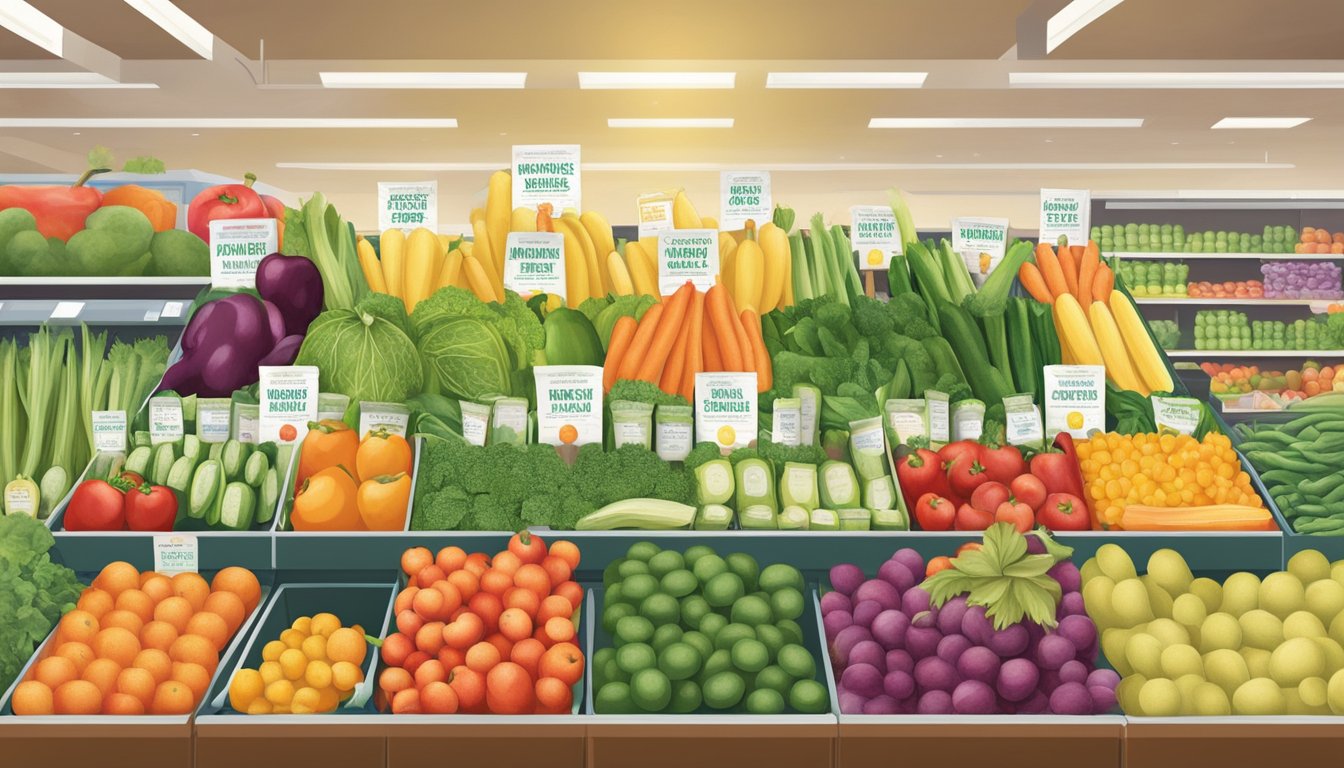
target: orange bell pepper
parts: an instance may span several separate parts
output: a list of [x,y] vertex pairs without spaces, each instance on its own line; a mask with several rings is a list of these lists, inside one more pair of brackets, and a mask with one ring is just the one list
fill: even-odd
[[44,237],[55,237],[65,242],[77,232],[83,230],[86,218],[101,206],[102,194],[96,189],[84,185],[93,175],[107,172],[111,169],[101,168],[88,170],[71,186],[42,186],[10,185],[0,186],[0,210],[17,207],[28,210],[36,220],[38,230]]
[[155,232],[161,232],[175,228],[177,216],[177,206],[158,191],[132,184],[128,184],[108,190],[103,196],[101,206],[115,205],[131,207],[141,211],[149,220]]
[[309,430],[302,443],[300,450],[296,487],[301,486],[306,479],[326,469],[340,466],[350,473],[358,484],[356,459],[359,443],[355,432],[340,420],[323,420],[309,423]]
[[411,490],[411,480],[409,475],[404,472],[395,475],[382,475],[366,480],[359,486],[357,494],[357,508],[363,523],[370,530],[382,530],[395,531],[404,529]]
[[382,475],[392,475],[411,472],[413,463],[413,452],[407,440],[401,436],[383,429],[370,432],[360,443],[356,455],[356,469],[361,478],[367,479]]
[[295,531],[349,531],[365,529],[357,505],[358,490],[354,478],[342,466],[335,466],[323,470],[306,479],[296,493],[291,514],[291,522]]

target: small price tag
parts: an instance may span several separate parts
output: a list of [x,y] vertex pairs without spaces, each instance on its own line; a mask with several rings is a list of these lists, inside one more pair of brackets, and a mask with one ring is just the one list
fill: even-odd
[[160,312],[153,310],[147,310],[144,314],[143,318],[144,322],[157,322],[160,317]]
[[272,218],[214,220],[209,223],[211,271],[212,286],[216,288],[255,288],[256,269],[262,259],[271,253],[278,251],[278,237],[277,220]]
[[160,316],[166,318],[173,318],[181,316],[184,305],[183,302],[165,302],[160,312]]
[[744,228],[748,219],[754,220],[758,228],[772,219],[773,205],[770,173],[765,171],[722,171],[721,176],[721,201],[719,227],[724,230],[735,230]]
[[113,411],[92,411],[91,419],[94,441],[94,447],[97,452],[125,452],[127,445],[127,424],[126,413],[123,409]]
[[63,301],[57,303],[50,315],[50,319],[75,319],[80,315],[84,307],[84,302],[72,301]]
[[152,445],[175,442],[182,439],[184,435],[184,420],[181,399],[175,396],[162,395],[151,398],[148,403],[150,436]]
[[676,193],[672,191],[641,194],[637,199],[638,223],[638,234],[640,238],[654,236],[665,230],[673,229],[672,212],[673,201]]
[[199,567],[198,543],[196,536],[173,533],[156,535],[153,538],[154,571],[168,575],[185,572],[198,573]]
[[688,280],[692,281],[698,290],[706,291],[714,285],[719,269],[718,231],[710,229],[691,230],[666,230],[658,236],[658,271],[659,291],[664,295],[672,294]]

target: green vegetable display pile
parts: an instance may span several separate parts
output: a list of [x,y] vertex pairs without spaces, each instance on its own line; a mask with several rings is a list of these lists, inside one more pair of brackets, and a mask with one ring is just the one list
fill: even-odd
[[1092,226],[1089,239],[1097,241],[1102,251],[1214,253],[1242,252],[1247,253],[1293,253],[1298,239],[1297,231],[1291,226],[1265,226],[1259,235],[1248,232],[1222,231],[1186,232],[1181,224],[1127,223],[1129,224]]
[[1333,408],[1312,412],[1282,424],[1251,423],[1236,425],[1242,441],[1237,447],[1256,469],[1274,501],[1297,533],[1337,536],[1344,535],[1344,488],[1339,469],[1344,463],[1344,411],[1337,403]]
[[804,578],[795,567],[779,563],[763,568],[749,554],[733,553],[721,557],[707,545],[692,546],[683,552],[661,549],[652,542],[638,542],[604,569],[601,627],[611,638],[611,645],[597,648],[592,659],[595,711],[600,714],[689,713],[704,711],[733,711],[766,716],[791,711],[812,714],[827,712],[830,699],[798,622],[807,608]]
[[126,458],[125,469],[140,475],[153,484],[170,487],[179,497],[177,529],[208,527],[221,530],[245,530],[271,521],[279,499],[281,481],[277,468],[278,449],[274,442],[257,445],[231,440],[220,443],[205,443],[189,433],[182,441],[149,446],[145,433],[137,433],[137,439],[143,439]]
[[1114,259],[1116,274],[1121,277],[1135,297],[1188,296],[1188,286],[1189,266],[1178,262]]
[[1155,339],[1160,347],[1164,349],[1179,349],[1181,342],[1181,332],[1178,322],[1171,320],[1150,320],[1146,320]]
[[0,516],[0,614],[5,617],[0,623],[0,690],[8,688],[40,642],[44,640],[63,613],[73,608],[84,586],[70,569],[52,562],[49,551],[55,543],[53,535],[41,522],[24,515]]
[[0,211],[0,275],[33,276],[171,276],[210,275],[208,246],[199,237],[185,230],[168,230],[156,233],[149,219],[139,210],[126,206],[105,206],[88,215],[84,228],[67,241],[45,237],[38,231],[36,219],[26,209],[14,207]]

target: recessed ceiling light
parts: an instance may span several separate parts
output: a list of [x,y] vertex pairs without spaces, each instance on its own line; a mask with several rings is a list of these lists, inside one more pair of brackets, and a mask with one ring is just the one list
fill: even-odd
[[912,129],[929,128],[1007,128],[1140,128],[1144,122],[1142,118],[1077,118],[1043,117],[1016,118],[984,117],[929,118],[912,117],[908,118],[871,118],[869,128],[908,128]]
[[325,88],[376,89],[520,89],[525,87],[527,72],[401,72],[347,71],[343,72],[320,72],[319,76]]
[[1285,129],[1295,127],[1311,120],[1309,117],[1225,117],[1210,127],[1214,129]]
[[457,128],[457,120],[452,118],[186,118],[64,118],[59,117],[25,118],[0,117],[0,127],[15,128],[136,128],[144,129],[163,128],[209,128],[256,129],[301,128],[323,129],[332,128]]
[[212,60],[214,36],[209,30],[168,0],[125,0],[125,2],[198,55],[207,60]]
[[768,72],[766,84],[766,88],[795,89],[875,89],[898,88],[921,88],[927,76],[928,72],[884,72],[880,71],[850,72]]
[[158,85],[154,83],[122,83],[94,72],[0,72],[0,89],[158,89]]
[[1123,0],[1073,0],[1049,18],[1046,24],[1046,52],[1049,53],[1079,31],[1107,12],[1120,4]]
[[1015,88],[1076,88],[1185,89],[1248,89],[1271,88],[1312,89],[1344,88],[1344,72],[1286,72],[1009,72],[1009,86]]
[[609,128],[733,128],[734,118],[610,118],[607,122]]
[[735,87],[735,72],[579,72],[578,76],[581,89],[731,89]]
[[59,57],[63,55],[65,30],[63,26],[24,0],[14,0],[0,3],[0,25],[33,44]]

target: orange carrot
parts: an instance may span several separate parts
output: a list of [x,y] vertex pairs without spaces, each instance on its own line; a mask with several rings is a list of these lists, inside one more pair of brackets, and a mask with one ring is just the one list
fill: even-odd
[[728,305],[732,329],[741,352],[742,364],[741,372],[751,372],[755,370],[755,355],[751,340],[742,323],[737,307],[731,296],[727,296],[726,300]]
[[633,316],[621,316],[614,325],[607,351],[603,374],[603,381],[604,391],[609,391],[617,379],[618,369],[621,361],[625,356],[635,335],[639,324]]
[[703,370],[704,312],[704,294],[697,291],[694,295],[689,315],[690,328],[687,343],[686,358],[681,379],[677,392],[688,401],[693,401],[695,375]]
[[735,328],[736,324],[730,310],[730,301],[726,291],[722,284],[716,284],[706,292],[706,306],[712,328],[712,334],[717,344],[717,350],[721,359],[720,365],[713,370],[721,371],[744,371],[743,351],[738,341]]
[[552,218],[553,206],[551,203],[541,203],[537,209],[537,232],[555,232]]
[[[702,326],[702,372],[718,372],[723,370],[722,358],[717,339],[710,318],[707,317]],[[706,294],[706,307],[708,304],[708,298]]]
[[686,351],[688,346],[691,324],[688,310],[681,323],[674,342],[660,376],[658,386],[665,392],[672,394],[679,392],[686,363]]
[[1073,251],[1072,247],[1061,247],[1058,253],[1058,261],[1069,293],[1077,297],[1078,293],[1078,269],[1077,260]]
[[665,309],[661,316],[647,353],[638,362],[635,379],[651,383],[657,383],[670,353],[681,330],[690,301],[691,295],[695,290],[693,283],[688,281],[663,303]]
[[740,320],[751,343],[754,356],[754,364],[757,375],[757,392],[767,392],[773,386],[771,362],[769,353],[764,344],[760,318],[754,310],[750,308],[741,311]]
[[1113,289],[1114,273],[1106,263],[1100,263],[1092,282],[1091,295],[1093,300],[1109,304],[1110,295]]
[[639,326],[626,353],[619,362],[617,379],[634,380],[642,360],[647,356],[660,320],[664,311],[665,304],[659,303],[654,305],[647,310],[639,322]]
[[1090,307],[1092,299],[1092,284],[1100,263],[1099,249],[1095,241],[1089,240],[1083,251],[1081,262],[1079,266],[1078,289],[1078,298],[1080,305]]
[[1023,263],[1019,270],[1019,280],[1024,288],[1036,301],[1047,304],[1053,304],[1053,298],[1040,271],[1034,263],[1028,261]]
[[1036,253],[1036,263],[1052,296],[1057,297],[1069,291],[1068,286],[1064,278],[1059,260],[1056,256],[1053,248],[1047,243],[1042,243],[1037,246]]

